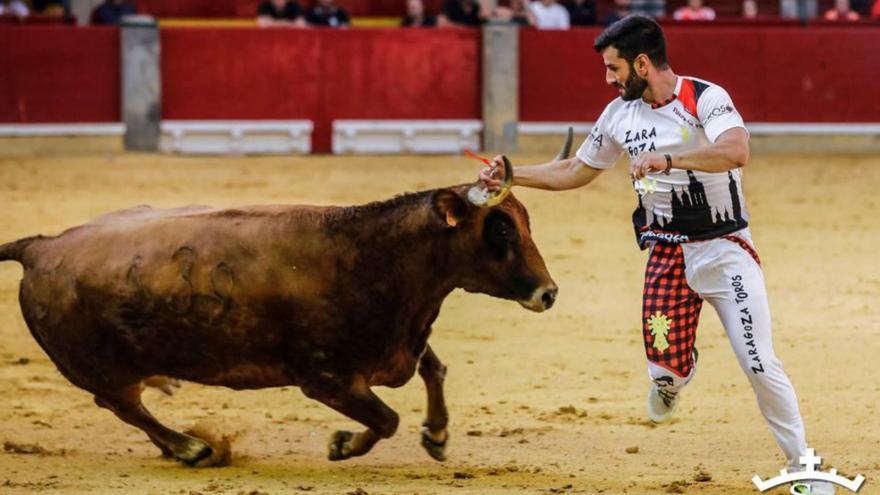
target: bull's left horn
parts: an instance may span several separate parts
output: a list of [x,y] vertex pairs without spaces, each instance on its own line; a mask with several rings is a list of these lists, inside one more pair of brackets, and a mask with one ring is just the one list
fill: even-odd
[[482,184],[477,184],[471,187],[468,192],[468,200],[476,206],[483,207],[492,207],[502,202],[510,192],[513,182],[513,168],[510,162],[506,156],[502,156],[504,167],[504,179],[501,186],[501,190],[494,194],[490,193]]
[[564,160],[569,158],[570,153],[573,139],[573,128],[569,125],[567,132],[566,138],[562,147],[560,151],[555,158],[554,161]]

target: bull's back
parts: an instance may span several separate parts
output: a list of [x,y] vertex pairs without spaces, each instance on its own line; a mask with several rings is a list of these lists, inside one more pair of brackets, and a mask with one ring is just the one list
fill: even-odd
[[325,311],[321,294],[329,292],[336,258],[319,225],[320,210],[267,207],[237,210],[219,210],[202,207],[162,210],[141,207],[105,216],[30,246],[22,288],[22,308],[31,329],[46,348],[112,349],[112,354],[145,366],[180,366],[182,355],[187,355],[192,366],[204,368],[187,370],[148,369],[195,379],[199,373],[210,373],[204,363],[213,360],[215,368],[227,368],[237,360],[269,359],[292,344],[286,341],[298,325],[306,326],[314,316]]

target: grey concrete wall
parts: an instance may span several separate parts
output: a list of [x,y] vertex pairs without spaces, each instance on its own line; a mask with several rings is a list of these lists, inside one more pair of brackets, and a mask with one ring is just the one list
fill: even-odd
[[146,16],[130,16],[123,19],[120,36],[121,46],[122,117],[125,125],[124,144],[127,150],[155,152],[159,150],[161,111],[160,42],[157,22],[153,18]]
[[519,116],[518,26],[507,24],[489,24],[483,27],[483,51],[482,55],[483,69],[483,96],[484,149],[505,153],[517,151],[517,125]]

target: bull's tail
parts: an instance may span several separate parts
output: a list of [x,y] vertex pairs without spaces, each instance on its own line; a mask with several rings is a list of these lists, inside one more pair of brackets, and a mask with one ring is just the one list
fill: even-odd
[[23,261],[24,252],[28,246],[36,240],[43,238],[43,236],[32,236],[8,243],[0,245],[0,262],[5,261],[17,261],[20,263],[24,262]]

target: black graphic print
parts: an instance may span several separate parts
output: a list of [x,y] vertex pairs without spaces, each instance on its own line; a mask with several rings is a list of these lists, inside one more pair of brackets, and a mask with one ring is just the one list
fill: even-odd
[[746,227],[748,223],[744,217],[737,184],[732,173],[728,172],[731,203],[729,210],[725,204],[723,211],[710,205],[707,199],[705,188],[692,171],[687,170],[689,184],[677,190],[673,187],[671,194],[671,217],[667,218],[661,215],[653,215],[653,221],[648,225],[648,216],[640,193],[638,207],[633,214],[633,223],[639,243],[644,249],[647,240],[663,240],[675,242],[684,242],[718,237]]

